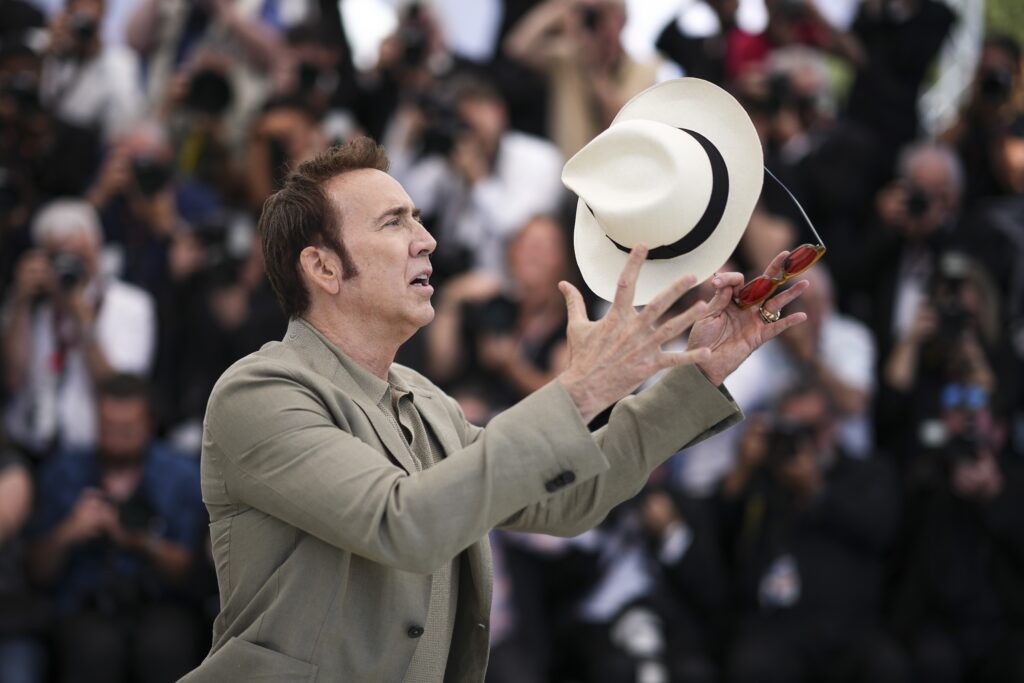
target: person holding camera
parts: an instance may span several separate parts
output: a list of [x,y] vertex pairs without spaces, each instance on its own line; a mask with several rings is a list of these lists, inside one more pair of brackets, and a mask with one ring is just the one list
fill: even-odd
[[512,239],[507,250],[507,261],[512,283],[504,292],[500,281],[484,272],[471,272],[450,280],[441,291],[435,321],[427,329],[428,370],[438,381],[456,389],[470,387],[480,389],[493,411],[509,406],[543,386],[561,372],[567,363],[565,339],[565,311],[558,283],[569,274],[569,247],[562,227],[551,217],[539,216],[529,221]]
[[441,245],[434,257],[435,276],[440,280],[473,269],[482,270],[499,279],[505,275],[505,242],[533,216],[554,213],[565,195],[559,181],[563,160],[556,147],[547,140],[508,129],[507,112],[503,97],[491,83],[465,73],[448,80],[439,96],[422,98],[418,105],[422,123],[399,140],[397,136],[385,140],[395,152],[394,175],[405,185]]
[[4,419],[11,439],[37,456],[46,456],[54,446],[90,448],[96,440],[94,387],[115,372],[148,373],[155,350],[156,324],[153,300],[143,290],[103,274],[100,265],[102,234],[98,215],[85,200],[60,199],[43,206],[32,223],[32,234],[36,249],[25,252],[19,260],[13,286],[0,319],[6,379],[11,396]]
[[503,49],[507,56],[547,75],[550,94],[547,133],[568,159],[609,125],[616,114],[627,100],[656,82],[657,63],[639,63],[625,51],[620,37],[626,21],[626,0],[547,0],[537,5],[514,26],[504,42]]
[[105,0],[70,0],[52,19],[50,52],[44,62],[41,87],[42,102],[64,120],[75,125],[97,129],[108,142],[124,131],[141,116],[144,102],[139,84],[139,68],[136,55],[123,47],[103,45],[100,29],[105,11]]
[[833,680],[875,682],[909,680],[906,657],[882,626],[883,558],[896,537],[899,497],[895,474],[883,458],[856,459],[848,457],[836,441],[836,408],[824,386],[811,382],[790,390],[779,401],[773,419],[754,420],[742,439],[737,464],[724,480],[720,495],[724,542],[731,565],[739,610],[726,667],[729,681],[786,682]]
[[[901,569],[893,612],[895,626],[911,653],[917,679],[940,683],[964,681],[991,683],[1024,680],[1024,533],[1024,508],[1020,503],[1024,485],[1024,467],[1007,438],[1007,422],[997,404],[1005,401],[1004,372],[997,376],[976,362],[949,365],[929,383],[938,397],[930,403],[931,415],[914,423],[920,434],[920,445],[908,454],[906,542],[900,544]],[[942,328],[950,315],[941,311],[932,318]]]
[[183,597],[205,531],[206,515],[201,500],[197,461],[178,455],[154,439],[148,384],[136,376],[116,374],[101,384],[97,390],[98,441],[94,449],[64,451],[44,466],[39,477],[39,507],[30,526],[29,565],[32,578],[52,591],[57,617],[55,644],[59,680],[117,682],[135,680],[154,682],[176,680],[199,660],[200,625]]

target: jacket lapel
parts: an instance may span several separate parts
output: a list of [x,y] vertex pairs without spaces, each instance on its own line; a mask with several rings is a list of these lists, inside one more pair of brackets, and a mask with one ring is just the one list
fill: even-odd
[[450,419],[440,399],[431,391],[416,384],[412,388],[416,406],[421,415],[429,426],[443,449],[445,457],[454,451],[459,450],[462,446],[452,428]]
[[[410,474],[415,473],[417,469],[408,448],[387,418],[378,407],[375,400],[371,400],[344,367],[335,353],[321,337],[305,321],[294,319],[289,323],[286,342],[298,346],[303,352],[303,357],[317,373],[331,380],[366,416],[391,459]],[[360,434],[352,434],[358,438]]]

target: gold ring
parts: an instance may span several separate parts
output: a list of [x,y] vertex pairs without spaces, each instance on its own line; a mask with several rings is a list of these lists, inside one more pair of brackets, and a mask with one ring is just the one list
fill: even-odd
[[762,305],[759,308],[759,313],[762,320],[767,324],[771,324],[779,321],[781,317],[781,313],[779,312],[774,313],[770,312]]

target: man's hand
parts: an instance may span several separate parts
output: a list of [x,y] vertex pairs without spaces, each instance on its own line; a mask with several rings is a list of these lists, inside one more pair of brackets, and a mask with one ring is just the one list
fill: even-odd
[[640,313],[632,306],[636,281],[648,251],[644,245],[634,247],[620,276],[614,302],[607,315],[599,321],[590,321],[586,315],[584,301],[578,290],[567,282],[561,282],[558,287],[565,297],[568,311],[567,343],[570,363],[559,378],[587,423],[606,408],[627,395],[658,371],[677,366],[710,361],[712,354],[707,348],[682,352],[664,352],[661,345],[680,335],[707,311],[708,305],[703,301],[660,325],[658,321],[674,302],[696,282],[692,275],[681,278],[661,292]]
[[[761,317],[757,305],[742,309],[732,303],[733,293],[745,284],[741,273],[722,273],[715,276],[711,283],[717,288],[705,314],[694,324],[689,336],[688,348],[692,350],[710,349],[711,354],[707,361],[698,361],[699,367],[711,382],[718,386],[755,350],[767,341],[807,319],[806,313],[795,313],[770,324],[764,322]],[[765,301],[762,306],[774,313],[778,313],[789,303],[801,295],[810,284],[804,280]],[[775,258],[765,271],[765,276],[774,277],[782,273],[782,265],[789,252],[783,251]]]
[[46,253],[40,250],[32,250],[27,252],[20,258],[15,271],[14,283],[15,301],[20,304],[29,304],[38,297],[52,294],[57,288],[54,272]]
[[70,544],[74,545],[97,537],[106,533],[117,520],[117,511],[105,498],[99,489],[87,488],[82,492],[68,516],[61,526],[62,535]]

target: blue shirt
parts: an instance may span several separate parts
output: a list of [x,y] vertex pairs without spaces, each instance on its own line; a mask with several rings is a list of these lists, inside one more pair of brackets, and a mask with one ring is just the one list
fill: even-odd
[[[62,573],[57,579],[54,590],[58,610],[65,612],[91,607],[106,611],[118,611],[133,604],[154,602],[174,592],[141,554],[120,549],[105,536],[78,545],[71,550]],[[198,461],[178,454],[163,444],[153,441],[144,457],[142,475],[136,495],[121,511],[122,522],[193,550],[198,550],[208,519],[201,497]],[[30,537],[37,538],[47,534],[69,515],[84,489],[100,487],[101,470],[94,454],[87,451],[67,451],[57,455],[42,468],[38,481],[38,506],[29,530]]]

